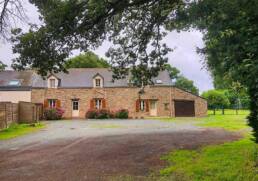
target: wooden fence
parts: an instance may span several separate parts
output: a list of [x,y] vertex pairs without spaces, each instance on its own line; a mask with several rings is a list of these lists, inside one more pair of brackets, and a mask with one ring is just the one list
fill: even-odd
[[0,129],[3,129],[9,127],[10,124],[15,123],[33,123],[37,122],[42,119],[43,112],[43,108],[42,104],[36,104],[28,102],[10,103],[12,102],[0,102]]

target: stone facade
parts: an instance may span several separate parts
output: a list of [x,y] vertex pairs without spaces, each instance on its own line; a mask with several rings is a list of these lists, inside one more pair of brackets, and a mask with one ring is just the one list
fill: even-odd
[[79,100],[79,117],[84,119],[86,113],[91,107],[90,101],[95,98],[104,99],[106,104],[106,108],[113,111],[121,109],[129,109],[129,116],[133,118],[139,118],[151,116],[150,110],[140,111],[137,110],[136,105],[137,100],[151,100],[156,102],[156,116],[173,117],[175,116],[175,111],[174,100],[189,100],[194,101],[195,109],[195,116],[205,116],[207,112],[207,101],[200,97],[172,86],[154,86],[150,87],[146,87],[144,93],[144,94],[139,95],[139,88],[131,87],[94,88],[37,88],[32,89],[31,95],[31,99],[32,103],[44,103],[45,100],[51,99],[55,99],[59,100],[61,104],[61,108],[65,110],[64,118],[72,118],[72,100]]

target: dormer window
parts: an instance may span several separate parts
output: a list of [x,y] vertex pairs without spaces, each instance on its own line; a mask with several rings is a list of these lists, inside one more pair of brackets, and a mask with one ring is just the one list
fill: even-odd
[[98,88],[102,88],[104,83],[104,81],[103,77],[99,74],[98,74],[94,76],[93,79],[93,87]]
[[55,88],[56,86],[56,82],[55,81],[57,80],[53,79],[48,80],[50,81],[50,88]]
[[60,78],[59,80],[56,76],[52,75],[50,77],[49,75],[47,82],[48,80],[48,88],[58,88],[56,87],[60,86]]
[[100,87],[101,85],[101,79],[95,79],[95,85],[96,87]]

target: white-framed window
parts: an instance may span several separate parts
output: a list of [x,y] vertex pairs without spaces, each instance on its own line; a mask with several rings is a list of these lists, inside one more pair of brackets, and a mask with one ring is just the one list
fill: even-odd
[[54,99],[49,99],[48,102],[50,108],[55,108],[56,106],[56,100]]
[[55,79],[51,79],[49,80],[50,84],[50,88],[55,88],[56,86],[56,80]]
[[97,109],[101,109],[102,105],[102,100],[100,99],[95,99],[95,108]]
[[95,86],[97,87],[101,87],[101,79],[97,78],[95,80]]
[[73,108],[72,106],[73,110],[77,110],[75,111],[79,110],[79,102],[77,101],[73,101],[72,104]]
[[143,111],[145,110],[145,101],[144,100],[140,100],[140,110]]

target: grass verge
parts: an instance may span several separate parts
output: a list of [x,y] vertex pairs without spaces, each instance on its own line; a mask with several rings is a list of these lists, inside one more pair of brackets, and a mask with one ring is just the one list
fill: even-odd
[[32,124],[14,124],[10,125],[10,127],[6,129],[0,131],[0,140],[4,140],[13,138],[27,134],[38,130],[45,127],[45,125],[41,123],[36,123]]
[[258,170],[256,166],[257,157],[257,145],[252,141],[249,136],[241,140],[221,145],[208,146],[204,147],[199,150],[180,150],[174,151],[165,156],[162,157],[162,159],[168,161],[168,166],[160,171],[161,176],[169,176],[173,175],[182,180],[187,180],[200,181],[198,180],[217,181],[223,180],[232,181],[253,181],[258,180]]
[[223,180],[230,181],[253,181],[258,180],[258,145],[253,142],[250,135],[250,130],[247,124],[246,118],[248,114],[248,110],[240,115],[210,115],[204,118],[161,118],[162,121],[168,121],[180,123],[184,123],[191,121],[198,126],[222,128],[229,131],[240,131],[245,133],[245,137],[241,140],[219,145],[205,146],[196,150],[176,150],[169,153],[160,159],[165,160],[168,162],[168,166],[160,171],[160,178],[166,178],[183,181],[185,180],[190,181],[219,181]]

